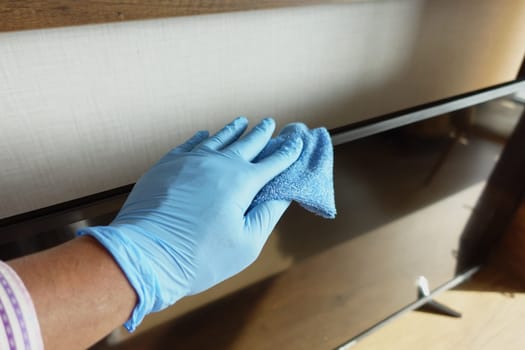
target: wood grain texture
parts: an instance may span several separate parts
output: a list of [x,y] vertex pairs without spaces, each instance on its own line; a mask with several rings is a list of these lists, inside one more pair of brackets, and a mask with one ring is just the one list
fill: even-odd
[[325,1],[311,0],[238,0],[204,1],[172,0],[156,0],[152,1],[138,0],[90,0],[86,1],[64,0],[47,1],[29,0],[22,1],[0,1],[0,31],[8,31],[100,23],[133,20],[194,15],[284,7],[332,3],[340,3],[351,2],[356,0]]

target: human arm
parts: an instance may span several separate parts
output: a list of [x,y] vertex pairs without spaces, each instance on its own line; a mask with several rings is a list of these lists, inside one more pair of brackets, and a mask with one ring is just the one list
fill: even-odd
[[8,263],[22,279],[31,296],[39,322],[45,348],[59,350],[84,349],[103,337],[126,321],[136,303],[136,295],[125,276],[106,249],[90,237],[79,237],[67,243],[45,251],[13,260]]

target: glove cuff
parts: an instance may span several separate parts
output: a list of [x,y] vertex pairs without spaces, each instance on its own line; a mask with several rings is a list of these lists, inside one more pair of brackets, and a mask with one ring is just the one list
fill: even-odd
[[77,236],[89,235],[94,238],[109,251],[123,272],[138,296],[138,300],[129,319],[125,322],[124,326],[129,332],[133,332],[142,321],[144,317],[155,309],[155,296],[159,290],[159,286],[146,258],[142,254],[141,250],[137,248],[132,239],[127,238],[134,233],[128,232],[122,227],[117,228],[109,226],[97,226],[95,227],[87,227],[80,229],[76,232]]

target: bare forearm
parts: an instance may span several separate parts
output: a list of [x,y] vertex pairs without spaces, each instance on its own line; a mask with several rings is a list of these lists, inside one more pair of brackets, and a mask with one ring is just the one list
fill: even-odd
[[91,237],[81,237],[58,247],[25,257],[10,261],[9,265],[18,273],[32,297],[39,320],[46,349],[84,349],[97,341],[126,321],[136,303],[136,295],[122,272],[109,253]]

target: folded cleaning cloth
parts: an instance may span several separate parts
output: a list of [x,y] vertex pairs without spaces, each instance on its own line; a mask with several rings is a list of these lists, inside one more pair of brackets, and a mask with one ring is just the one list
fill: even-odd
[[318,128],[310,130],[303,123],[292,123],[283,128],[279,135],[271,140],[254,161],[264,158],[271,153],[289,138],[300,137],[303,142],[303,150],[297,161],[261,189],[254,199],[252,206],[268,200],[294,200],[306,209],[325,218],[335,218],[336,213],[333,180],[333,149],[329,132],[324,128]]

